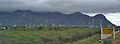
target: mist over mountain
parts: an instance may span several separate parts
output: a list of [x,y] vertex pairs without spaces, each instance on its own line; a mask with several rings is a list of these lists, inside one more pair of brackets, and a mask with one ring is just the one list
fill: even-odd
[[76,12],[69,14],[64,14],[60,12],[34,12],[30,10],[17,10],[13,12],[4,12],[0,11],[0,25],[5,25],[9,26],[13,25],[24,26],[29,26],[27,25],[33,26],[48,25],[54,25],[52,24],[57,25],[62,25],[69,26],[78,25],[76,26],[80,25],[78,26],[94,27],[102,27],[100,26],[105,27],[114,27],[115,25],[111,23],[111,22],[107,20],[105,16],[102,14],[98,14],[92,17],[89,16],[80,12]]

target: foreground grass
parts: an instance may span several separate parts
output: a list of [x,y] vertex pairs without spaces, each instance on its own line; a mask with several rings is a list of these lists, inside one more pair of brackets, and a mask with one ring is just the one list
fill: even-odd
[[[116,37],[115,41],[113,36],[112,36],[108,38],[103,40],[103,44],[120,44],[120,33],[119,31],[116,35],[115,39]],[[100,42],[99,44],[101,44]],[[97,42],[97,44],[98,44],[98,43]]]
[[98,42],[100,38],[100,34],[97,34],[89,38],[84,40],[85,41],[78,41],[72,44],[99,44],[99,42]]
[[[13,31],[7,30],[0,31],[0,44],[65,44],[69,42],[79,40],[77,39],[82,39],[87,38],[93,35],[97,32],[99,31],[99,29],[93,28],[62,28],[62,30],[57,29],[59,30],[40,30],[36,31],[38,30],[32,31],[20,31],[16,30],[18,31],[12,30]],[[91,41],[95,39],[94,38],[92,39],[91,37],[91,40],[87,40],[91,42],[93,42]]]

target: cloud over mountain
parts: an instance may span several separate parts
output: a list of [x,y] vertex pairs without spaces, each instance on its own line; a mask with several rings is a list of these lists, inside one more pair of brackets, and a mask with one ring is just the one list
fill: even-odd
[[106,13],[111,12],[120,12],[120,5],[119,7],[120,3],[119,4],[120,0],[0,0],[0,10],[9,11],[16,9],[31,9],[35,11],[59,11],[68,13],[69,12],[81,11],[82,12],[96,12],[94,13],[98,12],[98,13],[102,12]]
[[[114,19],[114,18],[118,17],[119,14],[116,13],[120,13],[120,5],[119,7],[120,3],[120,0],[0,0],[0,11],[10,11],[10,12],[15,10],[20,9],[24,10],[29,9],[33,11],[45,11],[49,12],[58,11],[65,13],[72,13],[77,11],[87,13],[105,13],[110,14],[108,13],[114,13],[110,15],[106,15],[107,19],[108,17],[110,21],[113,21],[113,23],[120,25],[120,24],[117,24],[119,23],[115,21],[119,21],[120,22],[118,19],[120,19],[120,18]],[[116,14],[118,15],[114,15],[115,12],[115,14]],[[109,17],[113,16],[112,17],[112,18]]]

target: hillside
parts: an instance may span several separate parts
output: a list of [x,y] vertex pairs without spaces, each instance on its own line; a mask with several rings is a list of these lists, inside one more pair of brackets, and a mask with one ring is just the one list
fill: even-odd
[[99,28],[101,23],[103,27],[111,27],[115,26],[115,25],[111,23],[111,22],[107,20],[105,16],[102,14],[98,14],[95,16],[91,17],[87,15],[80,12],[77,12],[69,14],[65,14],[58,12],[34,12],[30,10],[17,10],[13,12],[2,12],[1,10],[0,15],[0,25],[8,25],[6,26],[11,25],[9,26],[13,25],[26,26],[30,25],[28,26],[34,26],[49,25],[53,25],[53,24],[58,26],[59,25],[72,26],[76,25],[76,26],[80,25],[79,26],[91,27],[95,27]]

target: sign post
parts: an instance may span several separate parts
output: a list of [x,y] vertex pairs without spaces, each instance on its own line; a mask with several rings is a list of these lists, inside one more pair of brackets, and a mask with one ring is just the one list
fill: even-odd
[[112,35],[114,35],[114,31],[113,28],[101,28],[101,39],[105,39],[111,36]]
[[103,34],[113,34],[113,32],[114,32],[112,28],[102,28],[103,32]]
[[114,38],[114,42],[115,40],[115,28],[113,28]]
[[101,40],[107,39],[107,38],[112,36],[113,34],[113,38],[115,41],[115,28],[101,28]]

